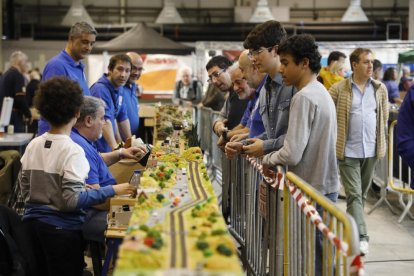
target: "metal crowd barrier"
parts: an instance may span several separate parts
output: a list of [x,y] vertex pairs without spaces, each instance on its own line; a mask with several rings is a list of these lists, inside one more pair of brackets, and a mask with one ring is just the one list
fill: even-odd
[[[403,211],[398,220],[398,223],[401,223],[407,214],[408,214],[411,219],[414,219],[414,217],[410,210],[413,204],[413,200],[414,190],[410,188],[411,179],[412,175],[410,167],[405,175],[403,168],[407,167],[403,162],[401,158],[398,154],[394,154],[394,147],[395,149],[394,141],[395,127],[398,121],[393,121],[389,128],[388,151],[388,180],[386,185],[381,190],[381,194],[380,198],[370,211],[367,213],[370,214],[383,202],[387,203],[388,206],[393,213],[396,214],[396,212],[387,199],[387,195],[386,191],[388,186],[392,191],[398,194],[399,203],[403,209]],[[395,165],[397,165],[397,169],[395,170]],[[406,202],[404,201],[404,197],[406,198]]]
[[[214,172],[212,177],[217,179],[215,173],[221,173],[222,179],[222,208],[224,216],[229,218],[229,230],[240,245],[240,253],[247,275],[268,275],[272,276],[287,275],[320,275],[315,273],[315,256],[316,244],[315,238],[317,230],[323,233],[322,250],[322,275],[358,275],[362,273],[362,265],[359,253],[359,235],[353,218],[339,209],[329,200],[291,172],[285,174],[280,171],[274,179],[263,176],[260,161],[254,158],[247,158],[239,157],[233,160],[227,160],[221,150],[216,146],[217,137],[211,130],[211,123],[210,130],[203,132],[210,134],[200,136],[202,143],[211,142],[211,162],[208,167]],[[218,112],[211,112],[212,123],[218,116]],[[316,204],[320,205],[323,211],[320,216],[316,210]]]

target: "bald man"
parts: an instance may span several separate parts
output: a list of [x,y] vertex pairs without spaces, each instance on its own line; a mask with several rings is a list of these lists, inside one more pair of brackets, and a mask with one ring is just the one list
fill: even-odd
[[[128,52],[127,54],[130,58],[132,62],[131,72],[128,80],[124,87],[124,99],[127,109],[127,115],[129,119],[131,131],[131,135],[138,135],[139,121],[139,105],[138,98],[136,93],[137,89],[137,85],[136,83],[139,79],[142,73],[143,69],[143,61],[139,54],[132,52]],[[122,137],[124,141],[127,137]]]
[[238,68],[233,75],[231,74],[234,86],[236,78],[243,78],[247,84],[251,89],[253,93],[250,94],[250,102],[249,102],[243,117],[241,121],[239,131],[230,131],[228,136],[231,136],[230,142],[226,144],[225,150],[226,154],[229,159],[233,158],[235,155],[240,153],[243,145],[242,140],[255,137],[265,132],[264,126],[259,111],[259,96],[266,79],[266,74],[260,72],[248,57],[248,50],[244,50],[239,57]]

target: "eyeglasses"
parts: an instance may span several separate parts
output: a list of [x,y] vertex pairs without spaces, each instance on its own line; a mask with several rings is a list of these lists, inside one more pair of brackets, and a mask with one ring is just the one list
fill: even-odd
[[208,82],[211,83],[212,83],[214,79],[218,79],[218,78],[222,73],[226,71],[226,69],[221,69],[221,70],[213,72],[212,74],[208,76]]
[[275,46],[271,46],[271,47],[264,48],[260,48],[256,50],[249,50],[248,54],[248,58],[251,59],[256,56],[257,56],[262,52],[265,50],[269,51]]

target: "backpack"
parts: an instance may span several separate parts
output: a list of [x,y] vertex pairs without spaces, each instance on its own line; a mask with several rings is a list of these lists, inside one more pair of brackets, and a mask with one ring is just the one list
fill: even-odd
[[[22,276],[27,275],[31,275],[30,270],[30,260],[26,260],[29,252],[23,256],[22,251],[28,249],[29,244],[24,245],[25,248],[20,248],[26,241],[20,241],[15,240],[27,234],[22,231],[23,225],[20,218],[13,210],[0,204],[0,275]],[[13,229],[18,229],[17,231],[13,231]]]

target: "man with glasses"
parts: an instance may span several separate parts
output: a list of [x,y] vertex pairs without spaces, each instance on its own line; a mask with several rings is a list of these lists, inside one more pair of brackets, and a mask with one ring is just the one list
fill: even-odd
[[283,146],[284,139],[286,135],[288,124],[290,103],[292,98],[296,91],[294,87],[285,85],[279,72],[280,64],[279,54],[277,54],[278,44],[286,38],[286,32],[281,24],[273,20],[257,25],[249,34],[244,42],[244,48],[249,50],[248,56],[253,63],[257,68],[259,72],[267,74],[267,78],[264,87],[265,91],[259,94],[259,112],[261,116],[264,127],[266,131],[255,138],[248,139],[249,145],[243,146],[243,151],[251,156],[259,157],[279,149]]
[[224,151],[224,146],[227,140],[227,137],[222,136],[227,134],[227,130],[231,130],[239,124],[242,117],[247,106],[248,100],[240,100],[238,96],[233,89],[233,84],[229,73],[227,70],[233,63],[227,58],[223,56],[215,56],[207,63],[206,67],[209,77],[209,82],[212,83],[224,93],[229,92],[227,99],[220,113],[220,118],[213,123],[213,130],[220,138],[218,144]]
[[[130,57],[132,64],[130,75],[128,80],[123,89],[124,91],[124,101],[126,106],[128,118],[130,123],[131,133],[133,135],[138,135],[139,121],[139,104],[137,94],[137,83],[136,83],[139,79],[142,73],[143,69],[143,61],[141,57],[135,52],[128,52],[126,55]],[[121,137],[125,140],[127,137]]]

